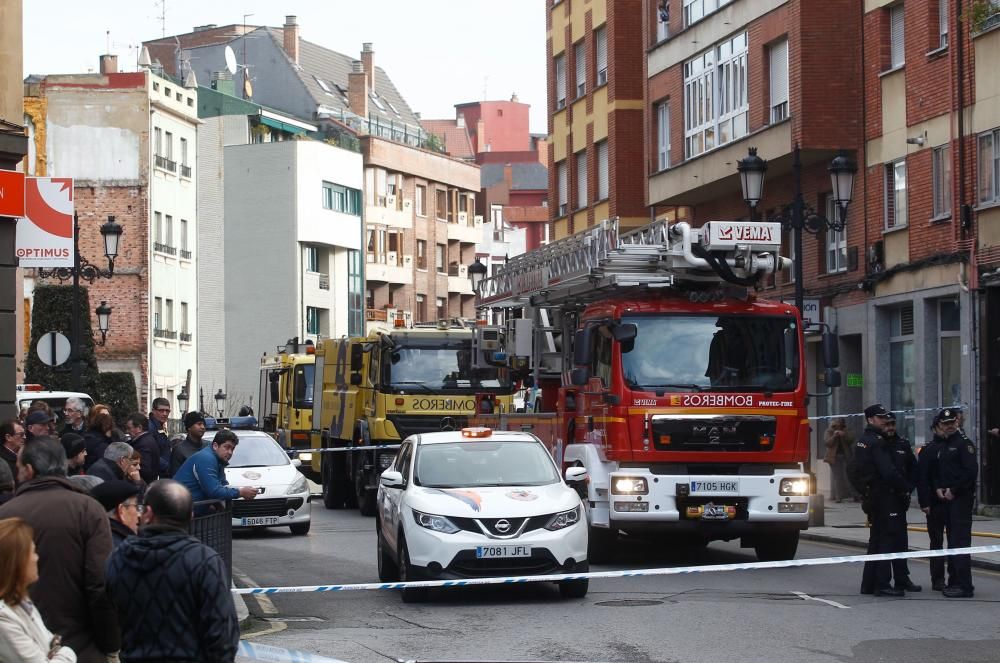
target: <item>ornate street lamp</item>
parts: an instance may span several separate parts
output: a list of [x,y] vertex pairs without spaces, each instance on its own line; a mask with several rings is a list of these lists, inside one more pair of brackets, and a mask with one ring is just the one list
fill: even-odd
[[483,264],[478,256],[476,256],[474,263],[468,267],[468,275],[471,281],[474,292],[478,293],[480,287],[486,277],[488,271],[486,265]]
[[217,410],[219,414],[219,417],[222,417],[225,409],[226,402],[227,396],[220,387],[214,397],[217,405]]
[[106,342],[106,336],[110,329],[110,319],[112,311],[112,307],[108,306],[106,301],[102,301],[100,305],[95,310],[99,329],[101,333],[101,338],[100,345],[104,346]]
[[831,220],[831,227],[841,231],[846,226],[847,208],[852,199],[854,182],[857,166],[843,150],[839,155],[832,160],[828,168],[831,178],[833,200],[838,211],[838,219]]
[[758,156],[756,147],[750,147],[748,156],[738,162],[737,169],[740,175],[743,197],[750,209],[751,220],[754,218],[754,213],[763,197],[763,191],[764,179],[767,168],[767,162]]
[[186,387],[183,387],[181,391],[177,396],[177,401],[182,414],[186,414],[187,410],[187,405],[189,400],[189,396],[186,390]]

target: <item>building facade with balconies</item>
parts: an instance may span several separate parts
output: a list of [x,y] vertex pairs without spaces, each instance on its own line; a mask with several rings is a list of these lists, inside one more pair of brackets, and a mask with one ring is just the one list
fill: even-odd
[[260,356],[293,337],[316,341],[326,338],[363,334],[362,285],[362,158],[359,153],[319,141],[292,140],[225,147],[225,230],[226,392],[231,405],[257,401]]

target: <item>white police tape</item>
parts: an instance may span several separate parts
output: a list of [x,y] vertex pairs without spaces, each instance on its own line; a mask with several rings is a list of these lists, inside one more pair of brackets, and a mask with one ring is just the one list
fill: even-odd
[[239,594],[307,593],[375,590],[397,590],[405,588],[424,588],[511,584],[607,578],[659,576],[781,568],[802,567],[903,559],[939,557],[955,555],[993,553],[1000,552],[1000,545],[991,545],[954,549],[922,550],[899,553],[889,553],[798,559],[779,561],[694,566],[565,574],[479,578],[452,580],[377,583],[336,584],[303,586],[235,588],[231,592]]
[[289,454],[318,453],[323,452],[363,452],[390,449],[397,449],[402,445],[397,444],[393,445],[378,445],[347,447],[325,448],[311,449],[313,448],[297,449],[291,449],[287,450]]
[[[950,407],[961,412],[967,411],[969,408],[968,404],[962,403],[949,406],[892,410],[892,412],[898,416],[924,412],[938,412],[946,407]],[[841,418],[864,417],[864,412],[856,412],[854,413],[843,413],[819,416],[809,416],[808,419],[817,421]]]

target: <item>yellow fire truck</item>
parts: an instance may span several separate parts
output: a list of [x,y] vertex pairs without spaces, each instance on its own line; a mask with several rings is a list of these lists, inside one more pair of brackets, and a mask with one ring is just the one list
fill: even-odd
[[324,505],[328,508],[358,507],[364,515],[374,515],[378,476],[395,457],[396,449],[365,449],[380,445],[395,445],[411,434],[463,428],[473,413],[476,393],[489,392],[495,395],[498,410],[511,410],[513,390],[507,369],[473,367],[472,356],[472,330],[459,321],[443,321],[439,324],[375,331],[364,337],[322,340],[317,347],[313,415],[312,448],[344,448],[348,450],[311,453],[311,472],[322,485]]
[[259,400],[259,416],[263,430],[269,433],[287,450],[310,448],[310,432],[312,425],[315,353],[315,347],[311,340],[300,344],[298,337],[288,340],[285,346],[279,346],[275,355],[265,355],[261,358]]

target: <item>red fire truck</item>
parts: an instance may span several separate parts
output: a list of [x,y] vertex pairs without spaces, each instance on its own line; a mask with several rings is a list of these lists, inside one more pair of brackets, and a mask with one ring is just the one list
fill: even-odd
[[[794,306],[756,297],[761,279],[791,265],[779,255],[780,223],[711,221],[700,228],[662,221],[625,233],[611,220],[508,261],[477,287],[480,319],[472,349],[481,366],[507,366],[529,389],[525,413],[499,412],[486,394],[480,395],[478,424],[504,429],[530,430],[547,441],[563,466],[584,466],[590,475],[583,494],[588,513],[591,562],[600,562],[612,553],[619,534],[668,533],[691,545],[739,538],[744,547],[753,547],[761,561],[794,558],[800,531],[807,527],[813,481],[809,471],[809,434],[802,320]],[[834,336],[823,333],[827,386],[839,385]]]

